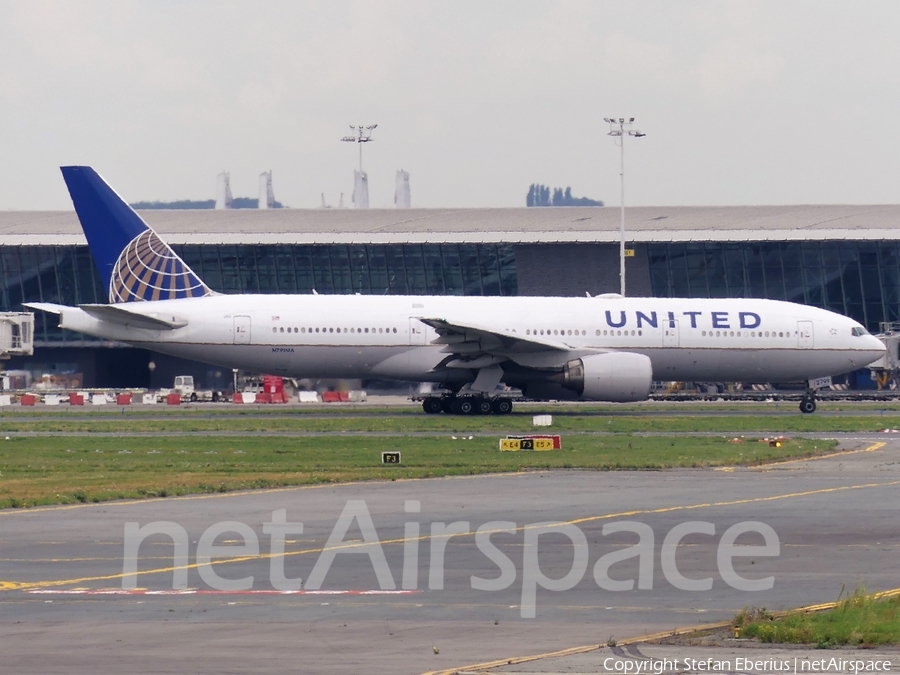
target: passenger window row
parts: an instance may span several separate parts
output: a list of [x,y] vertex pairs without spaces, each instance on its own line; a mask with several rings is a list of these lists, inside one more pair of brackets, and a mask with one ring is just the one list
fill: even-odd
[[586,331],[575,329],[573,333],[572,329],[567,330],[565,329],[540,329],[542,330],[534,329],[526,329],[526,335],[552,335],[582,335],[586,335]]
[[[789,337],[791,336],[790,332],[762,331],[744,331],[744,336],[753,338],[757,337],[761,338],[766,337]],[[742,337],[742,331],[704,331],[700,334],[703,336],[716,337]]]
[[602,334],[604,336],[608,335],[611,336],[642,336],[642,330],[631,330],[629,333],[629,330],[604,330],[601,332],[598,328],[596,331],[596,335],[599,336]]
[[[761,338],[766,337],[791,337],[791,333],[782,331],[738,331],[711,331],[703,330],[700,334],[704,337],[740,337],[744,336],[753,338],[757,337]],[[642,330],[602,330],[598,329],[594,332],[596,336],[642,336]],[[547,330],[527,329],[525,335],[573,335],[572,330]],[[573,334],[575,335],[586,335],[586,331],[576,329]]]
[[273,326],[273,333],[331,333],[367,333],[378,334],[391,333],[395,334],[398,332],[396,327],[392,328],[347,328],[321,327],[310,328],[303,327],[299,328],[295,327],[281,327]]

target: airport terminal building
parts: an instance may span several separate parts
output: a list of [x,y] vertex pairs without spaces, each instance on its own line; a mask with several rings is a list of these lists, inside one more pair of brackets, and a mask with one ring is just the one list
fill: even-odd
[[[547,208],[374,210],[322,209],[147,211],[140,214],[213,290],[223,293],[414,294],[570,296],[619,292],[619,209],[607,207],[551,207]],[[636,207],[627,209],[628,242],[633,255],[627,258],[627,295],[666,297],[755,297],[786,300],[825,308],[855,318],[874,333],[882,322],[900,321],[900,205],[855,206],[814,205],[758,207]],[[73,305],[107,300],[74,212],[6,212],[0,212],[0,311],[20,311],[22,302],[41,301]],[[57,328],[55,317],[36,314],[34,357],[13,360],[7,367],[49,374],[82,373],[84,386],[170,386],[174,374],[192,374],[206,386],[225,386],[232,376],[215,368],[95,339]]]

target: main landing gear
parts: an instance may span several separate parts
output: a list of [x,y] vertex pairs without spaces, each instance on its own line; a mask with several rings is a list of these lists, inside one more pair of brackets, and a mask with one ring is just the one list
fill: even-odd
[[511,400],[507,398],[478,396],[455,396],[451,395],[442,397],[430,396],[423,401],[423,410],[429,414],[437,414],[441,413],[467,415],[479,414],[483,415],[490,414],[507,414],[511,412],[513,405]]
[[816,402],[815,391],[810,390],[801,400],[799,406],[801,413],[808,414],[814,413],[816,410]]

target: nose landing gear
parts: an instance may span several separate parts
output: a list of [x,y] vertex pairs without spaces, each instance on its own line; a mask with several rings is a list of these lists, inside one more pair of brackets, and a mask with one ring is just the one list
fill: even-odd
[[816,404],[815,391],[810,391],[801,400],[799,406],[801,413],[807,414],[811,414],[815,412],[817,407]]

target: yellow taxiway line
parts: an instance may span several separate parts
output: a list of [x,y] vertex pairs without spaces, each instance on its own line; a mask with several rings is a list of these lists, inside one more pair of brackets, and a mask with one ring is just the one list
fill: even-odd
[[779,461],[775,461],[759,465],[751,468],[762,468],[772,466],[778,466],[802,462],[845,456],[878,451],[888,444],[885,442],[877,442],[867,447],[861,449],[846,451],[839,451],[831,453],[804,458]]
[[[867,447],[858,450],[840,451],[819,455],[787,460],[777,460],[760,464],[744,467],[749,471],[764,469],[775,466],[780,466],[804,462],[810,462],[825,459],[879,451],[888,444],[885,442],[877,442]],[[735,472],[736,467],[731,466],[727,467],[718,467],[713,470],[727,473]]]
[[[640,509],[588,516],[567,521],[563,524],[575,525],[612,519],[742,505],[762,503],[856,490],[886,487],[900,485],[900,480],[841,486],[751,498],[671,506],[652,509]],[[126,573],[110,574],[67,579],[21,582],[0,580],[0,591],[27,590],[84,584],[92,582],[122,580]],[[184,565],[160,567],[136,572],[137,576],[171,574],[177,571],[196,569],[202,566],[196,562]],[[358,549],[375,545],[404,544],[406,537],[369,543],[358,541],[347,542],[330,548],[336,550]],[[218,565],[272,559],[273,553],[250,556],[238,556],[211,561],[203,565]],[[278,554],[287,557],[321,553],[325,547],[315,547]],[[473,530],[464,533],[434,537],[430,534],[418,537],[418,541],[427,541],[436,538],[444,538],[475,535]],[[516,527],[516,532],[544,527],[539,523]],[[500,533],[499,529],[489,534]]]
[[[578,646],[551,652],[508,658],[436,671],[429,671],[421,675],[454,675],[461,672],[472,671],[483,671],[508,665],[512,665],[597,651],[608,646],[604,644],[591,644],[593,645]],[[716,622],[686,627],[628,638],[616,641],[616,645],[624,645],[650,642],[697,632],[722,629],[732,625],[732,619]],[[835,601],[800,607],[785,611],[772,613],[772,617],[779,618],[804,613],[824,611],[835,607],[842,601]],[[900,596],[900,587],[869,595],[874,600]]]
[[[291,491],[322,489],[376,483],[382,481],[353,481],[339,484],[329,483],[310,485],[301,485],[238,491],[228,493],[196,494],[168,497],[165,502],[192,501],[214,499],[235,498],[263,494],[272,494]],[[95,503],[80,503],[18,509],[0,509],[0,517],[25,516],[49,512],[64,511],[96,507]],[[746,467],[751,469],[797,462],[812,461],[831,457],[877,451],[887,443],[878,442],[861,450],[841,451],[817,456],[774,462]],[[434,480],[468,480],[489,477],[518,477],[527,476],[529,472],[516,471],[468,476],[446,476]],[[144,499],[116,500],[101,502],[105,508],[125,506],[159,504],[157,500]],[[719,467],[713,470],[731,472],[736,467]],[[424,480],[417,478],[413,479],[397,478],[394,482]]]
[[[530,472],[520,471],[511,471],[488,474],[453,476],[444,476],[436,478],[393,478],[389,480],[362,480],[337,483],[327,483],[303,485],[293,485],[281,487],[238,490],[226,493],[204,493],[165,497],[165,502],[193,501],[215,499],[231,499],[262,494],[272,494],[293,491],[327,489],[360,485],[369,485],[388,482],[399,482],[430,480],[472,480],[489,476],[493,478],[500,477],[512,478],[528,476]],[[102,506],[106,508],[137,505],[158,505],[161,501],[157,499],[140,498],[142,499],[113,500],[96,503],[84,503],[42,506],[16,509],[12,508],[0,509],[0,517],[9,516],[24,516],[59,511],[64,511]]]

